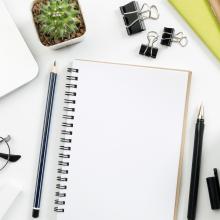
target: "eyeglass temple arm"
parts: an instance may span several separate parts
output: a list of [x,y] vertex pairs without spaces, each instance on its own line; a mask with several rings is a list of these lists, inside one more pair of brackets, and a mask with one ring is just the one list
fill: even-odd
[[1,143],[4,141],[9,142],[11,140],[11,136],[10,135],[6,135],[8,136],[0,140],[0,144]]
[[10,162],[14,162],[18,161],[21,157],[20,155],[12,155],[11,153],[8,159],[8,154],[0,153],[0,157],[6,160],[9,160]]

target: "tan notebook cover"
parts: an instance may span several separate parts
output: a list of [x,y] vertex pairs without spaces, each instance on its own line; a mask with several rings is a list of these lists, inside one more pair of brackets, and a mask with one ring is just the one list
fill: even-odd
[[210,3],[212,8],[213,12],[218,20],[220,24],[220,1],[218,0],[209,0]]
[[143,220],[149,219],[158,220],[176,220],[178,209],[185,131],[191,75],[188,71],[111,63],[81,60],[74,60],[72,68],[68,69],[68,79],[77,77],[77,81],[72,81],[78,88],[69,88],[69,92],[75,92],[75,104],[68,104],[68,108],[76,108],[73,113],[74,119],[63,123],[73,124],[73,127],[65,128],[73,135],[65,135],[64,139],[71,139],[71,144],[66,143],[65,147],[71,147],[71,151],[66,151],[71,157],[62,159],[64,163],[69,162],[68,173],[58,174],[60,178],[67,178],[68,180],[65,184],[68,189],[61,190],[59,195],[66,194],[66,198],[58,198],[60,203],[65,202],[65,205],[56,205],[55,210],[63,210],[64,212],[58,214],[57,220],[79,219],[84,220],[132,220],[136,219]]

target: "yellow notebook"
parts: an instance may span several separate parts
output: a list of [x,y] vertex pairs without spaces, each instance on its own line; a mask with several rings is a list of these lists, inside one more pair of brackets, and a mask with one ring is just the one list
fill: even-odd
[[174,6],[185,19],[188,23],[194,30],[219,60],[220,60],[220,26],[216,19],[208,2],[208,0],[169,0],[170,3],[174,5]]

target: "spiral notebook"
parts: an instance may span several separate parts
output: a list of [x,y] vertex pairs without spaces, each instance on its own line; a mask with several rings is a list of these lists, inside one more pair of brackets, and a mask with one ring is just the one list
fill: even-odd
[[61,143],[59,147],[57,183],[56,187],[55,210],[58,220],[144,220],[148,219],[159,220],[167,220],[176,219],[179,195],[183,148],[185,123],[191,75],[189,71],[176,70],[110,63],[81,60],[74,60],[72,68],[68,68],[66,77],[64,101]]

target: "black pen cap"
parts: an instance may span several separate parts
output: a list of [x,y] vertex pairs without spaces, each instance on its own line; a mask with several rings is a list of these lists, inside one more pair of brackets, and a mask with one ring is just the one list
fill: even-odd
[[219,183],[218,172],[216,168],[214,170],[214,177],[210,177],[206,179],[207,181],[207,183],[209,194],[211,206],[212,209],[215,210],[220,209],[220,185]]

